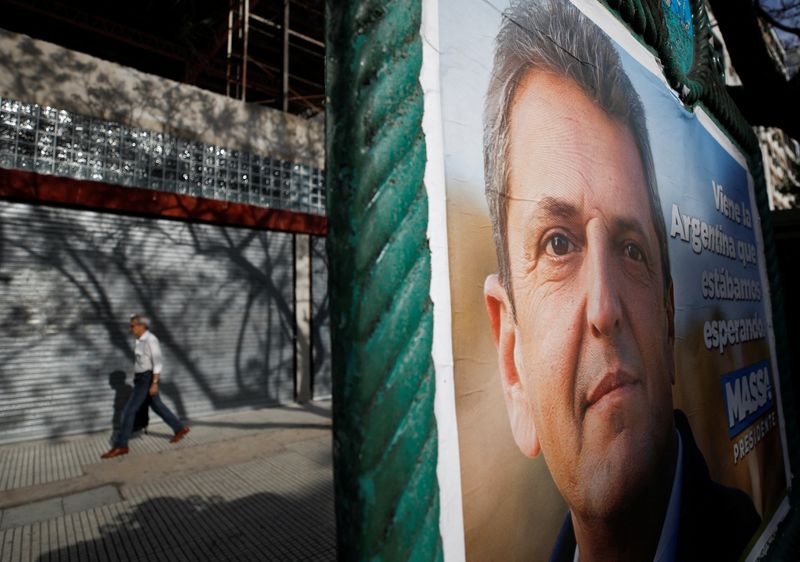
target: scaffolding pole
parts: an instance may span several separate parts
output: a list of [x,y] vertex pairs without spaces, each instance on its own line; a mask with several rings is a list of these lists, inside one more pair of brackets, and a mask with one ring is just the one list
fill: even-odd
[[248,51],[249,20],[250,19],[249,0],[244,0],[244,11],[243,34],[243,54],[242,77],[242,83],[241,100],[246,101],[247,77]]
[[289,105],[289,34],[290,15],[289,10],[290,4],[290,0],[284,0],[284,14],[283,37],[283,72],[282,89],[283,111],[288,113]]

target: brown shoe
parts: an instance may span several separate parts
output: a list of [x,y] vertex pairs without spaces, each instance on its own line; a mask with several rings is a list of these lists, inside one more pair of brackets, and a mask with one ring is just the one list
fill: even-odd
[[190,430],[188,426],[185,426],[177,432],[175,434],[170,440],[170,443],[178,443]]
[[129,453],[129,449],[126,447],[116,447],[105,453],[100,457],[103,459],[108,459],[127,454]]

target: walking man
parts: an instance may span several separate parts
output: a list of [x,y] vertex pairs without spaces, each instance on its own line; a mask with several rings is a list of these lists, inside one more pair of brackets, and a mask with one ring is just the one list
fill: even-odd
[[134,388],[122,414],[121,428],[114,442],[113,448],[101,456],[105,459],[124,455],[129,452],[128,441],[132,432],[136,414],[149,394],[151,408],[174,430],[174,436],[170,439],[170,443],[177,443],[189,432],[189,428],[180,422],[177,417],[160,399],[158,388],[159,381],[162,370],[162,356],[158,338],[149,329],[149,319],[140,315],[133,315],[130,321],[130,331],[136,337],[135,350],[134,379]]

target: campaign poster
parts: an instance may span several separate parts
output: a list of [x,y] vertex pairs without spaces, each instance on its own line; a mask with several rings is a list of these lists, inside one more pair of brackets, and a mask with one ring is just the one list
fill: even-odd
[[687,109],[667,83],[658,57],[599,1],[438,0],[425,2],[423,88],[437,103],[426,104],[429,167],[441,167],[446,214],[454,414],[438,412],[439,436],[457,435],[457,463],[440,449],[440,463],[450,463],[461,495],[454,500],[444,487],[448,477],[441,470],[443,539],[448,554],[447,519],[463,526],[463,555],[470,560],[542,560],[600,556],[657,560],[757,558],[788,509],[787,484],[790,480],[760,221],[745,157],[701,105]]

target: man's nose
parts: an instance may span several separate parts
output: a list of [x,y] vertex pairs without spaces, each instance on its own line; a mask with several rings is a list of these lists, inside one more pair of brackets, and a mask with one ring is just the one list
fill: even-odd
[[617,269],[619,265],[614,263],[610,248],[600,244],[589,251],[586,283],[588,284],[587,301],[586,307],[588,325],[594,337],[610,336],[620,328],[622,312],[620,296],[621,287],[618,282]]

